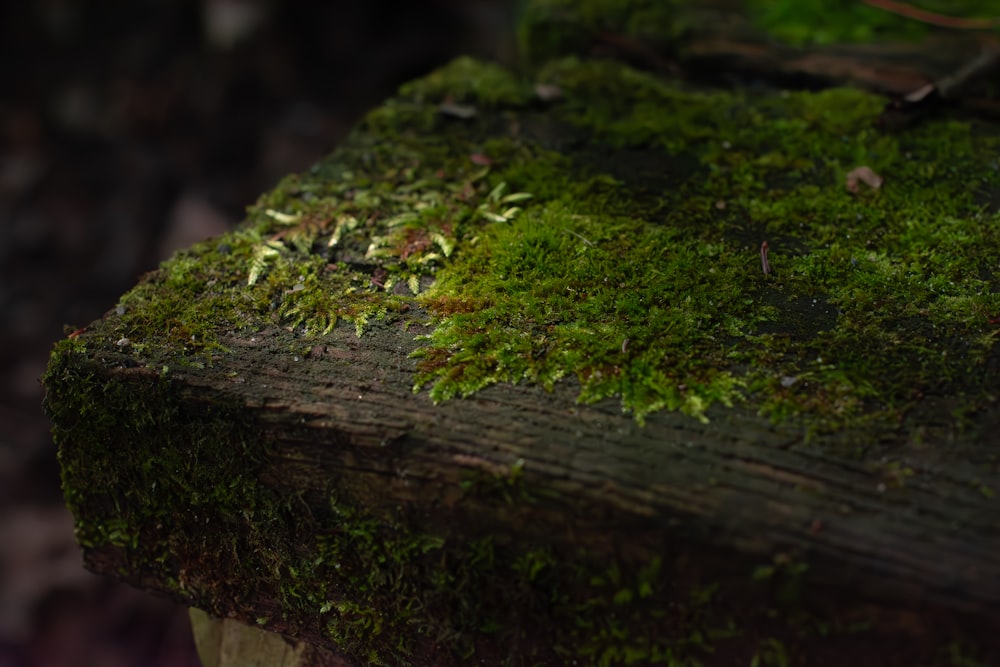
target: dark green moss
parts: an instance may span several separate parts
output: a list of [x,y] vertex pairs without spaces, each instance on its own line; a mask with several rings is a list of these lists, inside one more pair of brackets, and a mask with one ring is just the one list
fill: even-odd
[[518,40],[519,54],[524,60],[537,66],[552,58],[571,54],[586,53],[603,35],[610,34],[626,38],[637,38],[650,47],[661,45],[667,48],[671,40],[681,34],[686,27],[686,21],[676,8],[686,3],[682,0],[532,0],[525,3],[518,25]]
[[[867,43],[892,40],[917,40],[932,32],[931,23],[861,3],[848,0],[751,0],[748,4],[749,11],[761,27],[777,38],[794,45],[825,44],[852,42]],[[968,19],[988,19],[1000,13],[1000,3],[980,0],[924,0],[906,4],[913,11],[936,13],[943,16]]]
[[[484,528],[482,535],[454,535],[434,517],[400,510],[387,517],[359,507],[348,480],[329,479],[326,508],[305,502],[300,493],[282,492],[261,483],[261,468],[271,455],[271,446],[260,428],[247,422],[244,411],[219,405],[204,406],[184,396],[168,375],[137,368],[131,381],[81,374],[76,343],[59,345],[45,379],[48,411],[55,423],[67,502],[77,518],[77,538],[89,554],[121,554],[122,578],[156,582],[177,599],[217,614],[236,609],[257,609],[262,596],[279,602],[276,616],[256,616],[259,625],[295,635],[310,627],[357,662],[371,665],[457,664],[474,656],[499,656],[494,664],[551,664],[557,656],[587,664],[614,665],[623,658],[669,656],[686,664],[707,650],[706,624],[715,623],[721,612],[710,608],[710,597],[693,591],[688,601],[673,596],[673,610],[686,610],[678,620],[647,613],[663,601],[669,579],[661,575],[662,563],[658,557],[637,568],[582,553],[562,554],[543,544],[513,543]],[[519,466],[502,476],[482,475],[463,486],[462,494],[479,502],[518,504],[532,501],[522,490]],[[627,640],[619,633],[635,623],[648,623],[649,640]],[[524,651],[501,655],[498,647],[522,646]],[[548,635],[552,627],[566,627],[568,634]]]
[[[237,406],[214,405],[202,407],[182,400],[169,379],[169,370],[134,368],[135,383],[81,372],[76,362],[86,353],[62,343],[55,350],[44,380],[47,389],[46,409],[54,423],[65,498],[76,519],[77,540],[87,550],[106,548],[108,544],[123,548],[142,565],[142,572],[177,584],[176,594],[189,599],[196,590],[207,609],[218,608],[217,600],[230,596],[240,599],[252,596],[256,581],[244,581],[246,588],[217,590],[201,578],[204,559],[226,570],[239,569],[246,554],[251,553],[268,565],[267,573],[282,559],[282,544],[266,533],[270,526],[256,520],[271,510],[272,500],[262,494],[253,477],[267,452]],[[176,523],[181,516],[191,532],[178,533]],[[235,541],[219,543],[220,533]],[[221,469],[232,473],[216,478]]]
[[[823,428],[835,428],[874,410],[891,423],[924,393],[963,394],[974,404],[992,400],[984,364],[996,341],[990,314],[1000,311],[996,278],[989,259],[1000,249],[995,213],[981,206],[982,195],[998,188],[997,135],[956,122],[938,122],[898,136],[881,135],[872,127],[882,101],[860,91],[842,90],[752,98],[741,94],[686,91],[613,62],[580,62],[570,59],[548,65],[539,76],[562,87],[567,100],[552,114],[584,129],[593,142],[607,146],[603,165],[581,175],[560,156],[538,150],[498,171],[497,177],[525,189],[542,188],[513,221],[491,227],[458,253],[422,301],[444,317],[422,354],[424,375],[436,400],[465,395],[493,382],[533,381],[547,386],[570,373],[583,383],[583,401],[617,395],[640,418],[654,409],[680,409],[699,417],[711,403],[749,399],[777,418],[805,411]],[[848,192],[844,177],[853,167],[867,165],[888,178],[884,189]],[[653,174],[625,171],[658,150]],[[773,274],[763,275],[758,246],[767,240]],[[572,165],[588,164],[587,154],[573,154]]]
[[[340,320],[352,321],[361,335],[367,323],[391,317],[420,317],[426,307],[437,322],[422,351],[418,387],[429,386],[434,400],[465,396],[490,383],[528,381],[548,386],[570,375],[580,380],[584,402],[616,395],[639,420],[659,409],[681,410],[702,420],[712,404],[747,403],[778,419],[804,414],[811,428],[828,429],[875,420],[891,426],[927,395],[961,396],[966,415],[993,400],[985,368],[996,338],[993,320],[1000,311],[995,261],[1000,245],[992,202],[1000,185],[996,129],[952,120],[938,121],[892,136],[872,127],[883,101],[855,90],[763,95],[689,90],[611,61],[551,61],[536,77],[561,89],[564,99],[542,111],[529,104],[524,83],[498,69],[465,59],[405,88],[398,99],[373,112],[337,153],[306,175],[290,177],[252,207],[242,230],[179,254],[123,298],[108,323],[109,341],[150,362],[209,364],[228,336],[278,325],[309,336],[329,331]],[[848,192],[846,174],[864,165],[886,177],[885,187]],[[438,103],[450,96],[479,110],[467,120],[436,113]],[[772,274],[761,272],[760,245],[766,240]]]
[[[178,600],[220,615],[235,609],[254,616],[260,626],[293,635],[315,632],[358,663],[377,665],[489,663],[498,665],[573,664],[607,667],[624,664],[711,665],[721,656],[741,656],[760,665],[796,664],[806,647],[833,646],[881,633],[879,617],[814,615],[800,609],[807,563],[783,557],[722,585],[700,578],[683,546],[662,546],[655,554],[625,556],[559,549],[541,540],[511,540],[503,527],[481,526],[481,533],[453,534],[451,519],[416,509],[376,510],[351,493],[357,482],[330,477],[323,506],[315,496],[262,484],[262,468],[274,454],[264,431],[236,406],[205,406],[183,395],[167,374],[136,368],[132,380],[79,371],[87,353],[76,340],[59,344],[45,379],[48,410],[55,423],[67,501],[77,517],[77,535],[88,554],[120,554],[122,578],[157,583]],[[459,511],[475,512],[476,503],[511,508],[535,502],[517,464],[501,475],[478,474],[460,485]],[[933,665],[969,665],[979,649],[954,635]],[[756,586],[752,605],[744,596]],[[477,525],[467,516],[457,524]]]
[[532,0],[526,3],[518,27],[519,53],[534,66],[565,55],[586,53],[606,40],[666,55],[683,51],[685,30],[706,28],[704,22],[724,18],[731,23],[742,9],[754,26],[771,37],[795,47],[845,43],[877,43],[915,41],[932,35],[938,28],[933,15],[988,23],[1000,14],[1000,5],[994,0],[923,0],[906,4],[905,8],[920,14],[912,16],[852,0],[750,0],[744,3],[702,3],[683,0]]
[[520,80],[508,70],[496,64],[486,63],[467,57],[460,57],[423,78],[402,86],[399,93],[402,98],[411,99],[418,103],[440,103],[446,100],[495,108],[524,106],[531,100],[531,89],[527,82]]

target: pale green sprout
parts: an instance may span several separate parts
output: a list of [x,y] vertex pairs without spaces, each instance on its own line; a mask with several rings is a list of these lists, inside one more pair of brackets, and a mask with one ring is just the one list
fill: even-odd
[[332,247],[338,244],[342,238],[343,234],[354,230],[359,224],[358,219],[350,215],[347,215],[339,217],[333,233],[327,247]]
[[276,241],[271,240],[255,247],[249,273],[247,282],[248,286],[253,286],[258,280],[271,263],[279,254],[283,247],[281,243]]
[[298,222],[301,218],[301,214],[289,214],[274,210],[275,209],[266,209],[265,214],[281,224],[293,224]]
[[433,232],[430,236],[431,241],[440,248],[445,257],[450,257],[455,247],[455,240],[447,238],[445,235],[438,232]]
[[388,245],[387,241],[388,237],[384,236],[374,236],[365,254],[365,259],[373,259],[389,257],[393,254],[391,246]]
[[[500,182],[487,196],[485,201],[477,207],[477,214],[490,222],[499,223],[509,222],[521,211],[521,207],[507,205],[533,198],[531,194],[522,192],[505,195],[503,194],[507,187],[506,182]],[[509,206],[502,211],[497,210],[504,206]]]

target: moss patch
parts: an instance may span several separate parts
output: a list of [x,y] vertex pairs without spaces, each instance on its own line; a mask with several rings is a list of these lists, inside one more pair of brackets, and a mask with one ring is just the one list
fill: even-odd
[[[513,543],[503,530],[482,526],[480,534],[452,535],[451,525],[476,525],[469,516],[453,524],[417,509],[386,512],[359,508],[356,477],[329,476],[323,489],[289,491],[263,484],[274,448],[260,427],[247,422],[240,406],[201,405],[165,376],[138,367],[131,379],[87,373],[77,363],[88,354],[69,340],[57,347],[45,380],[49,392],[46,406],[55,422],[66,499],[77,520],[77,538],[90,558],[117,556],[122,579],[156,585],[179,600],[220,615],[238,610],[262,626],[294,636],[309,631],[362,665],[461,664],[475,656],[492,664],[553,664],[560,659],[604,666],[637,659],[672,665],[694,665],[710,651],[710,640],[740,636],[710,587],[670,580],[672,561],[653,556],[640,567],[583,553],[560,553],[544,543]],[[461,483],[461,511],[473,512],[476,502],[515,508],[532,501],[522,487],[519,467],[504,476],[476,475]],[[663,608],[669,588],[671,609]]]
[[[516,220],[492,227],[460,251],[422,301],[444,318],[423,353],[424,381],[433,380],[435,398],[465,395],[490,382],[531,380],[547,385],[570,373],[581,379],[584,401],[616,395],[640,418],[656,408],[681,409],[700,418],[711,403],[749,399],[777,418],[804,410],[830,429],[873,410],[892,421],[927,393],[993,401],[984,365],[996,340],[995,314],[1000,312],[995,256],[1000,247],[996,211],[985,205],[1000,183],[996,132],[952,120],[928,125],[899,136],[880,135],[871,125],[882,104],[877,97],[849,89],[753,98],[740,94],[685,91],[615,63],[562,60],[542,70],[540,79],[560,85],[567,98],[553,115],[586,131],[592,145],[565,157],[537,150],[524,162],[506,165],[496,176],[518,188],[544,187]],[[845,175],[864,164],[887,177],[882,190],[847,191]],[[768,241],[771,274],[762,272],[760,245]]]
[[[359,501],[357,470],[325,475],[319,487],[269,485],[276,448],[259,425],[248,423],[241,406],[201,405],[165,376],[139,368],[129,380],[79,370],[87,353],[70,340],[58,346],[46,378],[48,408],[55,422],[67,502],[77,518],[77,536],[89,559],[112,559],[125,581],[156,587],[180,601],[222,616],[232,613],[255,620],[259,627],[325,642],[360,665],[454,665],[478,662],[494,665],[594,665],[653,664],[684,667],[719,664],[804,665],[802,657],[854,649],[866,656],[874,639],[912,646],[912,627],[875,608],[819,616],[802,610],[808,567],[785,556],[721,582],[709,578],[726,554],[700,554],[695,561],[685,545],[665,537],[654,553],[604,554],[560,548],[541,539],[511,539],[516,526],[485,526],[477,506],[502,507],[513,514],[534,501],[517,465],[504,475],[477,473],[459,484],[453,510],[417,506],[386,508]],[[913,664],[963,665],[979,652],[951,629],[939,655],[930,661],[923,644],[913,651]],[[471,532],[456,533],[455,526],[474,526]]]
[[[872,125],[882,103],[878,97],[852,90],[764,95],[684,89],[617,63],[563,59],[541,68],[535,80],[559,87],[563,98],[551,106],[531,100],[530,85],[501,70],[465,59],[405,88],[400,97],[372,113],[340,150],[309,173],[290,177],[251,208],[241,230],[178,254],[126,295],[101,330],[114,344],[157,368],[163,363],[210,364],[224,337],[278,325],[307,336],[321,334],[345,319],[359,330],[386,318],[433,319],[436,326],[421,349],[417,387],[429,387],[435,401],[467,395],[490,383],[527,381],[549,386],[567,376],[580,380],[583,402],[614,396],[640,420],[657,409],[681,410],[702,420],[711,405],[744,403],[776,418],[804,415],[811,428],[832,429],[861,421],[896,424],[928,395],[947,397],[961,415],[996,401],[987,376],[1000,314],[998,198],[1000,137],[994,127],[954,120],[930,122],[898,135],[880,134]],[[884,187],[848,192],[846,176],[864,165],[885,177]],[[476,112],[469,119],[438,112],[439,102],[457,100]],[[762,271],[761,246],[767,242],[770,273]]]
[[686,29],[686,21],[678,8],[686,3],[682,0],[532,0],[525,4],[518,26],[518,40],[519,54],[524,60],[537,66],[552,58],[586,51],[603,34],[611,34],[640,39],[644,43],[652,46],[661,45],[665,47]]
[[[775,37],[794,45],[832,44],[836,43],[917,40],[933,32],[933,27],[927,23],[858,2],[847,0],[772,1],[768,0],[751,0],[747,4],[751,14],[759,25]],[[924,0],[907,3],[907,7],[917,11],[928,12],[961,19],[991,19],[1000,14],[1000,3],[980,0]]]
[[[121,579],[157,588],[181,601],[221,616],[233,613],[286,635],[318,638],[361,665],[451,665],[479,661],[494,665],[573,664],[606,666],[637,663],[692,667],[712,663],[716,655],[771,656],[805,641],[823,641],[811,616],[779,616],[776,599],[763,589],[762,606],[739,606],[733,595],[700,578],[680,546],[639,558],[560,550],[541,540],[512,540],[506,529],[472,520],[478,503],[514,511],[533,501],[517,466],[505,475],[475,474],[460,485],[457,515],[426,508],[363,508],[353,492],[359,484],[356,473],[326,476],[323,488],[291,489],[265,484],[275,449],[260,426],[248,423],[240,406],[199,405],[166,376],[138,368],[131,379],[87,373],[78,364],[87,354],[70,341],[58,346],[46,378],[49,411],[54,419],[67,502],[77,518],[77,537],[89,558],[117,559]],[[836,638],[853,633],[834,618],[822,633]],[[479,533],[454,534],[455,525],[479,526]],[[767,579],[787,585],[778,567],[769,570]]]
[[[704,29],[703,21],[719,18],[714,12],[729,12],[729,17],[743,10],[754,26],[779,41],[797,47],[846,43],[878,43],[918,41],[941,29],[930,20],[903,15],[854,0],[748,0],[744,2],[693,2],[686,0],[532,0],[526,4],[518,28],[519,52],[526,60],[536,65],[559,56],[585,53],[594,45],[606,40],[632,43],[634,48],[650,48],[661,54],[674,53],[689,29]],[[918,0],[904,4],[908,10],[958,19],[991,21],[1000,15],[1000,4],[994,0]]]

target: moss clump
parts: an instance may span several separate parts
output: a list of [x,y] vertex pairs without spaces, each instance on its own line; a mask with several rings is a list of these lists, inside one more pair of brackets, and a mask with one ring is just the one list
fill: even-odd
[[[855,90],[759,95],[686,89],[620,64],[567,58],[547,64],[536,78],[560,87],[564,99],[545,110],[526,103],[522,83],[500,70],[465,59],[405,89],[399,98],[373,113],[335,155],[305,175],[290,177],[250,209],[247,224],[237,232],[179,254],[124,297],[101,331],[146,363],[210,363],[228,337],[278,325],[303,335],[321,334],[346,319],[358,329],[385,318],[434,318],[435,328],[422,346],[417,387],[428,386],[435,401],[469,394],[492,383],[529,381],[548,386],[568,376],[580,381],[584,402],[614,396],[639,419],[659,409],[681,410],[703,420],[712,404],[746,403],[778,419],[804,414],[810,428],[831,429],[862,421],[896,424],[928,395],[947,397],[965,415],[994,401],[986,370],[993,350],[1000,299],[994,257],[1000,253],[994,203],[1000,182],[996,128],[951,120],[934,121],[895,136],[880,133],[872,126],[882,100]],[[863,164],[886,177],[882,190],[847,191],[847,173]],[[436,114],[437,104],[450,95],[480,110],[472,119]],[[766,240],[772,273],[763,274],[760,251]]]
[[360,335],[366,324],[408,311],[412,295],[422,291],[461,241],[492,221],[501,220],[524,195],[502,192],[503,186],[485,178],[489,171],[467,157],[476,148],[463,146],[460,137],[442,145],[417,136],[391,136],[383,109],[368,119],[379,125],[378,139],[359,132],[335,155],[334,167],[320,167],[311,175],[290,177],[250,208],[248,222],[238,231],[178,253],[125,295],[110,315],[104,332],[140,358],[171,357],[209,363],[211,354],[224,351],[223,339],[278,325],[307,334],[326,333],[342,319],[354,323]]
[[[1000,140],[995,132],[951,120],[928,125],[899,136],[882,135],[872,126],[882,101],[853,89],[754,97],[741,94],[687,91],[616,63],[568,60],[551,63],[539,76],[562,87],[567,100],[551,114],[583,130],[604,155],[574,149],[569,160],[539,149],[496,175],[519,188],[543,187],[516,220],[494,226],[459,250],[422,301],[443,319],[421,354],[424,377],[436,399],[467,394],[491,382],[526,380],[548,385],[570,373],[580,378],[584,401],[615,395],[639,417],[661,408],[680,409],[702,418],[708,405],[748,398],[776,417],[807,411],[818,427],[835,428],[867,412],[893,422],[925,394],[963,395],[974,405],[992,400],[985,367],[995,341],[994,313],[1000,312],[997,278],[990,259],[1000,248],[995,212],[982,204],[1000,183],[994,152]],[[865,164],[888,178],[883,190],[852,193],[844,186],[846,173]],[[763,274],[759,249],[768,240],[771,274]]]
[[[534,66],[564,55],[585,53],[610,35],[616,40],[632,41],[663,54],[675,53],[688,29],[705,29],[703,22],[718,18],[723,13],[730,22],[742,3],[703,3],[686,0],[533,0],[527,3],[518,26],[519,51]],[[844,43],[868,43],[892,41],[918,41],[937,30],[932,20],[923,20],[852,0],[751,0],[741,5],[753,25],[777,40],[798,47]],[[994,0],[919,0],[906,5],[912,10],[958,19],[992,21],[1000,14],[1000,4]]]
[[[851,0],[785,0],[781,1],[763,0],[752,0],[748,4],[749,11],[758,24],[772,35],[786,42],[797,46],[849,42],[863,43],[890,40],[904,41],[921,39],[933,30],[927,23]],[[914,10],[935,13],[954,18],[979,19],[994,17],[1000,12],[1000,3],[980,0],[924,0],[907,4]]]
[[740,335],[738,315],[754,318],[745,306],[721,321],[716,312],[726,306],[726,286],[740,277],[744,268],[737,255],[726,255],[721,244],[708,242],[673,226],[654,226],[627,216],[593,215],[589,206],[577,207],[569,197],[530,210],[512,222],[491,228],[448,269],[422,300],[432,311],[447,315],[421,352],[423,381],[433,382],[432,397],[438,400],[471,393],[490,383],[529,381],[548,387],[566,375],[578,376],[583,386],[582,401],[616,395],[641,419],[651,411],[665,408],[703,417],[705,407],[718,400],[729,405],[738,396],[743,381],[715,362],[721,352],[716,334]]
[[460,57],[447,65],[422,78],[401,87],[399,92],[401,97],[423,102],[437,103],[449,99],[455,102],[479,104],[492,108],[523,106],[531,100],[530,86],[499,65],[481,62],[469,57]]
[[[241,609],[261,626],[294,635],[308,631],[357,661],[372,665],[459,664],[474,657],[495,656],[494,664],[551,664],[561,659],[608,666],[625,658],[667,656],[693,666],[709,649],[707,641],[733,635],[712,630],[733,625],[700,586],[678,592],[661,557],[650,558],[633,570],[629,563],[582,553],[561,553],[542,541],[511,541],[502,528],[454,536],[451,521],[417,510],[362,508],[351,490],[359,486],[355,474],[330,475],[323,489],[309,491],[264,483],[274,459],[274,447],[260,426],[249,423],[241,406],[204,405],[190,399],[168,376],[137,368],[130,380],[79,370],[87,352],[71,341],[58,345],[45,378],[48,393],[46,406],[55,423],[67,502],[77,519],[77,537],[89,558],[102,557],[101,571],[117,561],[122,579],[154,583],[179,600],[219,615]],[[529,499],[517,466],[504,476],[480,475],[461,484],[459,512],[474,513],[476,504],[503,505],[514,511]],[[647,639],[625,639],[622,628],[638,623]],[[662,607],[668,588],[672,589],[670,615]],[[470,515],[456,522],[475,526]]]
[[686,3],[682,0],[533,0],[526,4],[518,25],[518,43],[520,55],[528,62],[537,66],[552,58],[574,53],[584,53],[603,34],[613,34],[629,38],[637,38],[649,45],[666,45],[685,30],[685,20],[677,8]]
[[[273,575],[287,545],[270,533],[269,523],[257,521],[273,510],[274,500],[261,492],[255,476],[268,451],[239,405],[203,405],[186,402],[169,380],[169,372],[134,368],[135,382],[107,378],[81,370],[80,362],[88,353],[70,342],[57,345],[44,379],[47,390],[46,409],[53,421],[66,502],[76,518],[76,537],[87,552],[116,546],[143,565],[120,572],[123,577],[140,573],[174,584],[174,594],[186,600],[196,596],[206,609],[220,609],[220,600],[247,600],[254,596],[257,580],[206,581],[209,571],[240,571],[247,553],[252,553],[262,571]],[[183,517],[185,531],[177,531],[178,518]]]

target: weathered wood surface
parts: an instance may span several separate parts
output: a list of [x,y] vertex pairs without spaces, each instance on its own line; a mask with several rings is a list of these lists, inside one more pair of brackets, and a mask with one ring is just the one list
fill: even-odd
[[[425,391],[414,394],[416,336],[430,331],[415,302],[408,316],[370,324],[361,336],[343,322],[325,334],[310,336],[273,322],[245,332],[220,323],[221,353],[152,353],[158,332],[143,340],[123,339],[115,311],[56,351],[46,382],[68,491],[89,567],[226,617],[314,643],[328,663],[461,664],[468,655],[501,665],[500,657],[552,665],[558,658],[617,664],[653,653],[627,653],[614,620],[646,637],[691,632],[690,617],[703,613],[687,602],[703,585],[719,585],[719,604],[745,635],[720,646],[704,664],[744,664],[772,636],[793,642],[797,664],[892,664],[872,646],[880,646],[904,664],[936,663],[945,647],[969,637],[989,660],[1000,655],[1000,511],[996,405],[959,424],[950,397],[929,387],[921,406],[892,428],[860,427],[818,436],[796,418],[775,425],[749,407],[711,407],[707,424],[677,413],[656,412],[641,426],[614,400],[580,405],[576,380],[559,381],[551,392],[529,385],[494,384],[468,398],[433,404]],[[795,589],[793,609],[807,611],[835,629],[795,637],[789,621],[772,628],[774,596],[787,583]],[[517,124],[518,141],[539,139],[561,148],[582,143],[541,112]],[[482,126],[507,131],[509,116],[482,114]],[[758,66],[771,71],[794,59],[772,52]],[[331,555],[348,562],[356,551],[355,571],[341,579]],[[654,561],[664,573],[652,584],[637,574]],[[561,644],[587,641],[604,634],[581,654]],[[891,76],[904,91],[917,81],[897,73]],[[525,559],[536,558],[539,573],[523,574]],[[661,163],[635,169],[643,179]],[[394,543],[403,555],[379,556]],[[463,614],[485,627],[464,627]],[[995,349],[984,367],[999,367]],[[395,590],[406,603],[394,608]]]
[[[550,394],[533,387],[495,386],[469,399],[434,406],[412,390],[414,331],[385,326],[360,339],[345,325],[317,343],[308,359],[287,352],[289,333],[274,331],[225,342],[234,349],[210,370],[171,370],[169,381],[189,406],[237,403],[273,446],[258,476],[262,489],[288,497],[308,497],[333,485],[378,516],[391,517],[416,513],[447,536],[491,534],[498,543],[543,545],[568,554],[582,548],[600,561],[624,557],[634,563],[659,553],[686,563],[683,574],[744,585],[755,567],[775,563],[808,562],[806,608],[838,608],[902,609],[921,620],[896,639],[916,643],[941,641],[937,633],[956,624],[982,640],[1000,621],[1000,514],[996,500],[979,492],[983,484],[997,485],[996,473],[984,473],[983,462],[993,460],[995,440],[990,434],[960,457],[915,455],[906,459],[914,473],[901,487],[873,467],[871,457],[838,456],[836,443],[824,438],[808,444],[794,426],[777,427],[742,411],[718,409],[707,426],[678,414],[656,414],[641,428],[613,402],[591,406],[577,405],[573,387],[560,385]],[[304,618],[280,619],[281,605],[263,590],[257,600],[208,601],[191,584],[187,601],[251,623],[260,615],[276,619],[267,626],[330,647],[320,629]],[[178,591],[161,578],[133,569],[128,552],[109,544],[86,550],[89,567],[177,597]],[[523,488],[536,499],[510,505],[491,495],[482,500],[459,490],[471,472],[506,478],[522,464]],[[98,352],[76,369],[124,385],[161,382],[157,372],[136,367],[128,356]],[[204,553],[190,566],[204,569],[196,575],[225,588],[233,573]],[[178,516],[174,530],[191,530],[198,516]],[[214,472],[223,480],[233,472],[221,469]],[[303,517],[323,509],[302,507]],[[945,425],[940,438],[955,438]]]
[[[610,555],[623,548],[654,553],[669,539],[730,549],[765,562],[779,552],[808,554],[824,563],[813,574],[835,586],[846,582],[876,599],[935,602],[959,610],[993,614],[1000,605],[1000,507],[979,489],[999,481],[981,467],[995,458],[993,434],[986,432],[979,443],[967,442],[960,459],[945,452],[907,457],[914,474],[902,485],[874,469],[871,458],[851,456],[855,443],[844,443],[848,455],[838,455],[838,435],[808,441],[794,425],[777,426],[744,411],[718,408],[707,425],[677,413],[657,413],[641,427],[612,400],[596,405],[578,405],[572,383],[559,384],[551,394],[537,387],[500,385],[484,389],[473,398],[434,405],[412,390],[416,329],[401,325],[377,329],[359,339],[351,326],[342,326],[316,344],[310,357],[298,358],[286,350],[289,333],[274,331],[225,342],[234,350],[209,370],[171,370],[170,383],[181,387],[185,402],[212,404],[236,402],[277,444],[260,476],[264,484],[292,494],[350,477],[352,486],[372,494],[370,507],[389,512],[401,502],[447,510],[467,472],[480,471],[503,478],[522,460],[524,486],[542,496],[537,506],[525,508],[524,523],[503,517],[507,508],[483,507],[482,523],[513,523],[520,538],[579,544]],[[126,356],[100,353],[83,367],[125,384],[159,378]],[[941,439],[959,438],[943,423]]]

